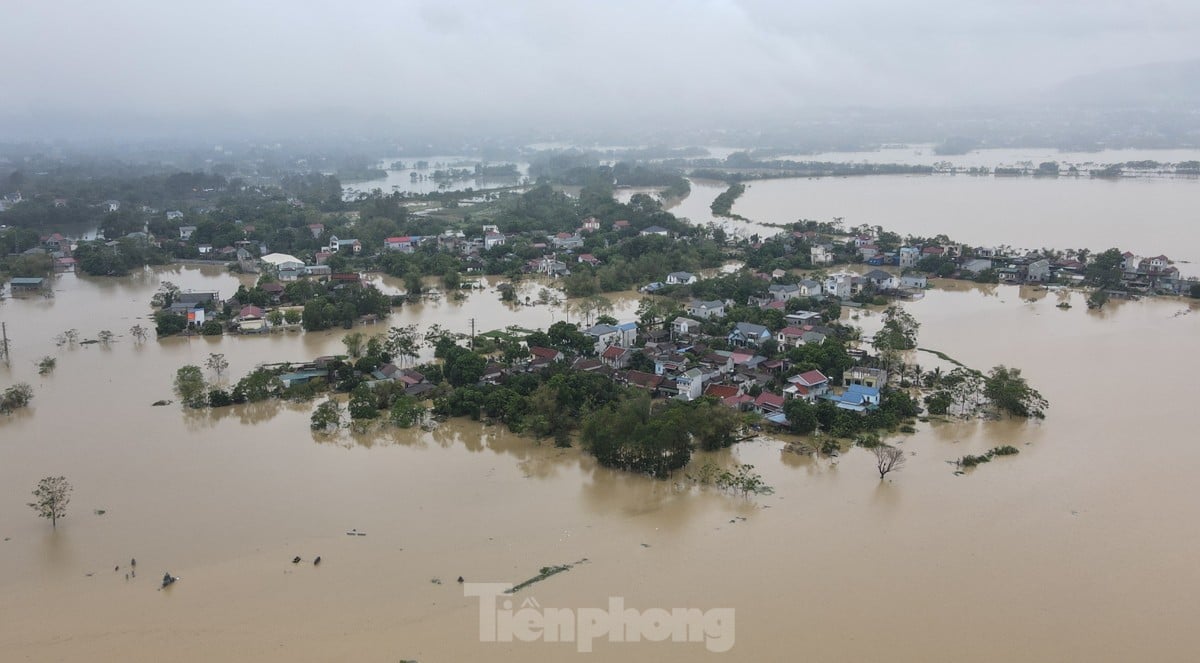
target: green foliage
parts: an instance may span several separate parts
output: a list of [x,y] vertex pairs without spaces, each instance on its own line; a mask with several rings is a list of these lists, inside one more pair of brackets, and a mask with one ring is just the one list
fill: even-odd
[[45,356],[38,361],[38,371],[39,375],[49,375],[56,367],[57,362],[55,357]]
[[156,334],[159,338],[179,333],[186,329],[188,324],[186,317],[166,311],[159,311],[154,314]]
[[1085,269],[1084,274],[1085,282],[1100,289],[1116,287],[1120,285],[1123,272],[1124,259],[1120,250],[1116,248],[1111,248],[1103,252],[1092,256]]
[[16,410],[22,408],[27,407],[31,401],[33,396],[33,390],[27,383],[19,383],[6,388],[0,395],[0,414],[10,414]]
[[283,383],[274,371],[260,367],[238,381],[231,391],[231,397],[235,403],[258,402],[283,395],[284,389]]
[[583,418],[581,433],[581,439],[585,448],[603,465],[643,473],[658,478],[664,478],[688,463],[692,452],[683,411],[679,409],[669,410],[652,417],[648,395],[638,394],[613,405],[601,408]]
[[409,428],[422,422],[426,414],[426,409],[417,399],[410,396],[401,396],[394,401],[389,412],[389,419],[392,424],[402,428]]
[[816,407],[801,398],[792,398],[785,402],[783,410],[792,431],[798,434],[807,435],[816,431],[819,423],[816,414]]
[[206,320],[204,324],[200,328],[200,333],[205,336],[219,336],[223,334],[224,329],[222,324],[216,320]]
[[201,408],[207,404],[207,389],[203,374],[199,366],[191,365],[186,365],[177,370],[174,385],[175,392],[186,407],[193,408]]
[[1014,416],[1026,418],[1044,418],[1048,403],[1038,391],[1029,386],[1021,374],[1020,369],[997,366],[990,371],[984,382],[983,395],[999,410]]
[[729,187],[726,191],[718,195],[710,205],[711,210],[714,215],[741,219],[742,217],[732,214],[732,207],[734,203],[745,191],[745,185],[741,183],[735,183]]
[[915,349],[917,345],[917,335],[920,325],[913,316],[898,306],[893,305],[887,308],[884,313],[884,321],[880,330],[873,338],[873,343],[878,350],[893,350],[897,351]]
[[477,383],[482,377],[487,365],[486,358],[458,345],[450,345],[444,354],[443,373],[444,377],[453,387],[461,387]]
[[320,404],[315,408],[310,420],[310,428],[315,431],[324,432],[328,432],[340,428],[342,421],[342,409],[341,405],[337,400],[329,399]]
[[953,400],[951,394],[946,391],[938,391],[925,398],[925,404],[930,414],[943,415],[947,414],[950,406]]
[[73,487],[64,477],[44,477],[33,492],[36,501],[26,504],[31,508],[41,517],[52,521],[52,527],[56,528],[57,520],[65,517]]
[[355,420],[366,419],[372,419],[378,417],[377,399],[371,388],[364,383],[359,385],[351,392],[349,402],[348,409],[351,419]]

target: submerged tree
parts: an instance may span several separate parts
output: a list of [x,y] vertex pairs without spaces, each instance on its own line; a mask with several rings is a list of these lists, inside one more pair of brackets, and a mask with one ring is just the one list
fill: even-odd
[[56,358],[49,356],[43,356],[38,363],[38,371],[39,375],[46,375],[52,372],[56,367]]
[[39,517],[50,519],[55,530],[58,519],[65,517],[66,508],[70,500],[70,494],[73,489],[64,476],[43,478],[33,492],[36,499],[27,505],[38,513]]
[[130,329],[130,333],[134,340],[135,344],[139,345],[145,341],[147,337],[147,330],[139,324],[135,324]]
[[107,347],[111,343],[114,338],[113,332],[109,330],[101,330],[98,334],[98,339],[101,344]]
[[186,365],[178,369],[175,379],[174,387],[177,394],[185,406],[192,408],[202,408],[207,402],[207,390],[202,371],[197,365]]
[[876,467],[879,473],[881,481],[889,473],[900,469],[905,463],[907,458],[902,449],[888,445],[881,444],[872,448],[871,451],[876,460]]
[[1049,403],[1038,391],[1029,386],[1019,369],[1002,366],[993,367],[984,381],[983,393],[997,409],[1012,415],[1027,418],[1044,418]]
[[33,395],[33,389],[27,384],[23,383],[19,383],[4,390],[0,395],[0,414],[9,414],[18,409],[28,406],[32,399]]
[[312,430],[322,432],[328,432],[340,428],[342,421],[342,408],[340,403],[334,399],[329,399],[317,406],[314,411],[311,417],[310,426]]
[[229,363],[225,358],[223,353],[211,353],[205,363],[206,367],[211,370],[220,378],[225,370],[229,367]]

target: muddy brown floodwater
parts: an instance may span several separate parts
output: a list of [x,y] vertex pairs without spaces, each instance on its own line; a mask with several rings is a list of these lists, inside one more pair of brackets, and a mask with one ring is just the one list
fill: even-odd
[[[232,290],[239,281],[233,276],[189,268],[114,280],[59,277],[53,300],[6,300],[0,310],[14,343],[12,369],[0,369],[0,386],[27,380],[36,390],[33,407],[0,421],[0,650],[3,660],[213,661],[565,660],[575,654],[574,643],[480,643],[478,604],[455,581],[520,582],[548,565],[590,560],[521,592],[547,608],[605,607],[611,595],[636,608],[734,608],[737,640],[730,654],[708,654],[701,644],[596,642],[590,661],[780,660],[1188,661],[1200,650],[1196,628],[1200,505],[1192,476],[1200,458],[1190,415],[1200,371],[1200,315],[1181,300],[1122,301],[1090,314],[1078,294],[1050,294],[1030,303],[1012,287],[935,291],[906,307],[922,321],[921,343],[977,367],[1017,365],[1052,403],[1046,422],[922,424],[903,441],[909,465],[880,483],[868,454],[856,449],[833,461],[786,453],[780,440],[762,439],[738,445],[715,459],[753,463],[776,493],[751,501],[604,470],[574,449],[561,450],[467,421],[453,421],[436,430],[315,439],[307,427],[312,404],[241,406],[205,414],[149,405],[168,396],[175,368],[224,351],[236,377],[261,361],[295,360],[340,349],[340,332],[252,338],[172,339],[137,347],[127,335],[162,277],[186,287]],[[473,316],[489,327],[548,324],[550,308],[509,309],[484,290],[460,305],[447,301],[399,311],[394,322],[440,323],[458,330]],[[38,478],[62,474],[76,486],[68,517],[54,531],[24,506]],[[1010,443],[1022,451],[957,477],[947,460]],[[69,327],[92,339],[101,328],[123,334],[110,346],[56,347],[52,337]],[[33,362],[46,353],[59,358],[53,375],[39,377]],[[157,582],[168,571],[181,579],[163,592]],[[1061,296],[1075,304],[1069,311],[1054,308]],[[133,556],[138,577],[124,580]]]

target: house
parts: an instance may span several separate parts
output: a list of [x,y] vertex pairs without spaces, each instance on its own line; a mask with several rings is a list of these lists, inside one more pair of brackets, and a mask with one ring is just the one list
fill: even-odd
[[744,346],[749,345],[757,346],[766,341],[772,338],[771,332],[764,326],[752,323],[743,322],[739,322],[734,325],[733,330],[728,334],[728,339],[731,344]]
[[793,284],[774,284],[768,287],[768,294],[773,300],[783,302],[788,300],[797,298],[801,296],[801,290],[799,285]]
[[683,355],[675,353],[668,353],[654,358],[656,375],[667,375],[677,373],[686,369],[688,363],[687,358]]
[[601,353],[605,348],[618,343],[621,335],[619,330],[614,326],[606,324],[598,324],[583,330],[583,333],[592,339],[597,353]]
[[362,245],[360,241],[356,239],[340,239],[335,236],[331,236],[327,251],[332,253],[349,252],[356,254],[360,253],[362,249]]
[[887,371],[877,368],[853,367],[843,372],[843,383],[846,385],[860,385],[876,389],[880,389],[886,385],[888,377]]
[[319,239],[325,230],[325,225],[318,223],[314,223],[307,226],[307,227],[311,234],[314,239]]
[[645,389],[653,393],[659,389],[664,382],[664,378],[660,375],[651,374],[640,371],[630,370],[620,375],[621,379],[631,386]]
[[596,217],[586,217],[581,224],[581,230],[588,232],[598,231],[601,227],[601,222]]
[[999,282],[1004,283],[1020,283],[1024,280],[1025,272],[1024,266],[1013,264],[996,270]]
[[945,249],[939,246],[930,246],[922,248],[922,256],[941,256],[946,253]]
[[216,291],[185,291],[177,294],[174,298],[175,302],[194,304],[198,304],[202,306],[219,303],[219,293]]
[[663,227],[656,225],[652,225],[638,232],[640,236],[657,235],[666,237],[670,237],[670,231]]
[[101,208],[108,212],[115,212],[119,211],[121,203],[116,200],[108,200],[101,204]]
[[688,336],[700,333],[702,324],[698,321],[684,317],[676,317],[671,324],[671,330],[673,335],[678,336]]
[[678,399],[690,401],[699,398],[703,392],[703,372],[697,368],[692,368],[677,376],[675,380],[678,393]]
[[924,289],[928,287],[928,280],[926,276],[907,275],[900,278],[900,286],[903,288]]
[[305,264],[298,258],[289,254],[275,253],[270,253],[260,258],[261,262],[276,270],[302,270]]
[[867,261],[876,257],[879,252],[878,247],[872,244],[868,244],[857,248],[862,260]]
[[580,235],[571,233],[561,232],[553,236],[547,237],[555,248],[567,250],[579,248],[583,246],[584,240]]
[[879,389],[858,385],[851,385],[841,394],[826,393],[823,398],[832,402],[839,408],[845,409],[857,412],[864,412],[878,407],[880,403],[880,393]]
[[843,299],[847,299],[854,294],[853,280],[855,275],[846,272],[842,272],[829,275],[823,284],[824,292],[832,296]]
[[504,234],[492,232],[493,233],[487,233],[484,237],[484,246],[485,250],[489,250],[497,246],[503,246],[506,242],[506,238]]
[[633,321],[628,321],[619,323],[615,326],[619,334],[619,344],[626,346],[630,346],[634,345],[637,339],[638,331],[637,323]]
[[792,398],[800,398],[811,402],[827,393],[829,386],[828,378],[818,370],[811,370],[788,378],[789,385],[783,390],[785,396]]
[[333,255],[333,253],[328,251],[319,251],[314,254],[314,260],[317,265],[324,265]]
[[1026,281],[1043,283],[1049,281],[1051,276],[1049,259],[1040,259],[1029,264],[1026,269]]
[[185,317],[189,326],[201,326],[206,322],[207,314],[206,310],[203,305],[195,303],[185,303],[176,301],[164,310],[171,313]]
[[820,322],[821,318],[821,314],[817,312],[800,310],[795,311],[795,312],[785,315],[785,321],[790,325],[802,325],[806,323]]
[[190,240],[197,229],[197,226],[192,225],[179,226],[179,232],[180,240],[186,241]]
[[603,364],[611,367],[615,369],[622,369],[626,368],[632,359],[635,351],[631,349],[614,345],[606,348],[600,354],[600,360]]
[[787,327],[781,329],[775,333],[775,341],[779,343],[780,347],[799,347],[804,345],[804,333],[807,331],[802,327],[793,327],[793,325],[787,325]]
[[868,272],[862,276],[863,279],[874,286],[878,290],[892,290],[898,288],[898,283],[893,275],[885,271],[876,269]]
[[56,272],[61,273],[74,273],[76,270],[77,262],[74,257],[63,257],[55,258],[53,265]]
[[821,284],[817,281],[809,279],[805,279],[797,283],[800,296],[807,297],[820,297],[823,293],[823,289]]
[[781,413],[783,410],[785,399],[783,396],[769,392],[763,390],[754,401],[753,405],[755,410],[765,415]]
[[577,263],[587,264],[595,267],[600,265],[601,261],[592,254],[588,253],[577,255]]
[[627,220],[616,220],[612,225],[612,231],[621,231],[630,228],[630,222]]
[[1128,272],[1137,272],[1140,267],[1142,259],[1138,256],[1128,251],[1127,251],[1122,254],[1123,264],[1123,271]]
[[250,305],[242,308],[236,318],[239,332],[244,333],[260,333],[267,330],[267,323],[263,309],[256,306]]
[[667,275],[666,282],[669,285],[686,285],[695,283],[698,280],[696,276],[687,272],[674,272]]
[[10,280],[11,293],[15,294],[25,292],[34,292],[43,289],[47,285],[45,277],[15,277]]
[[834,258],[832,245],[828,244],[815,244],[810,249],[810,260],[813,265],[825,265],[832,264]]
[[920,259],[920,250],[915,247],[902,247],[899,249],[898,264],[901,269],[914,268]]
[[327,265],[316,265],[312,266],[307,266],[303,269],[306,276],[310,276],[322,278],[326,278],[332,276],[332,269]]
[[723,317],[725,314],[724,303],[718,300],[711,300],[707,301],[693,300],[686,308],[688,315],[704,319],[710,319],[716,317]]
[[291,282],[296,281],[307,274],[307,270],[303,267],[286,267],[277,269],[276,274],[281,282]]
[[561,277],[570,275],[571,272],[565,263],[551,257],[545,257],[535,262],[535,272],[544,274],[554,277]]
[[533,357],[551,361],[563,361],[564,357],[563,353],[555,349],[538,346],[529,346],[529,352]]
[[210,244],[201,244],[197,246],[197,251],[202,255],[210,255],[213,251],[213,246]]
[[1171,261],[1164,255],[1160,255],[1141,262],[1142,270],[1152,274],[1157,274],[1163,272],[1171,265]]
[[389,237],[384,240],[384,248],[393,251],[398,251],[406,253],[412,253],[414,249],[413,237],[407,236],[398,236],[396,237]]

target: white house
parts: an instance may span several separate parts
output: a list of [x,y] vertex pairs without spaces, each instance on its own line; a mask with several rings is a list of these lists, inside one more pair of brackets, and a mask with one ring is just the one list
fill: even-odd
[[899,250],[899,267],[903,269],[915,267],[920,258],[920,249],[913,247],[901,247]]
[[171,220],[176,220],[181,218],[185,215],[182,211],[176,210],[166,211],[166,219],[170,221]]
[[185,241],[190,240],[193,235],[197,229],[197,226],[181,226],[179,229],[180,239]]
[[771,298],[776,301],[785,301],[797,298],[801,296],[801,291],[799,286],[795,284],[773,284],[768,287],[768,293]]
[[263,263],[269,265],[277,270],[302,270],[304,267],[304,262],[292,255],[279,253],[272,253],[259,258]]
[[698,368],[692,368],[675,377],[680,399],[690,401],[699,398],[703,392],[703,372]]
[[485,250],[489,250],[495,247],[504,245],[506,241],[505,235],[497,232],[489,232],[484,237],[484,246]]
[[694,300],[688,304],[686,308],[688,315],[699,318],[708,319],[715,317],[721,317],[725,315],[724,307],[724,303],[719,300],[702,301],[698,300]]
[[340,239],[335,236],[331,236],[327,251],[334,253],[338,253],[344,251],[349,251],[356,254],[361,252],[362,246],[360,241],[356,239]]
[[639,232],[640,236],[652,235],[669,236],[671,231],[661,226],[654,225],[649,227],[648,227]]
[[833,263],[833,253],[832,246],[828,244],[818,244],[811,247],[810,252],[810,260],[815,265],[826,265]]
[[693,284],[698,280],[695,275],[687,272],[674,272],[667,275],[666,282],[668,285]]
[[809,279],[801,280],[797,285],[801,296],[808,297],[819,297],[823,292],[822,285],[817,281]]
[[702,325],[699,321],[684,317],[677,317],[671,322],[673,336],[685,336],[699,333]]

